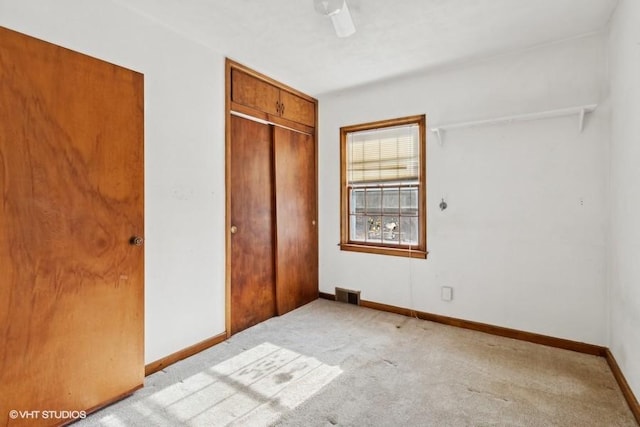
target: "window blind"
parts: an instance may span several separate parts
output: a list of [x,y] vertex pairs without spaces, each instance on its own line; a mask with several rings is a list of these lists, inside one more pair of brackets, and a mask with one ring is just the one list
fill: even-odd
[[387,182],[415,181],[419,179],[419,125],[413,124],[364,131],[350,132],[347,136],[346,146],[347,162],[347,179],[349,185],[363,185]]

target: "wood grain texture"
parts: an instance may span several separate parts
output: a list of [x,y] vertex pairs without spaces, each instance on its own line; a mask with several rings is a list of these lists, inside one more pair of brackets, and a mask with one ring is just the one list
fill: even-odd
[[237,232],[231,235],[231,277],[230,300],[231,322],[230,329],[233,334],[268,319],[276,314],[275,287],[275,249],[274,224],[275,210],[273,198],[272,138],[270,126],[232,115],[230,119],[231,127],[231,138],[229,163],[230,173],[230,184],[231,226],[237,227]]
[[231,100],[237,103],[274,115],[279,115],[280,89],[269,83],[254,77],[242,71],[235,69],[231,69]]
[[231,59],[227,58],[226,63],[228,69],[235,70],[240,70],[248,75],[268,83],[282,90],[285,90],[299,97],[307,100],[315,104],[318,103],[316,99],[294,88],[272,78],[266,75],[255,70],[245,66]]
[[[0,27],[0,188],[3,192],[0,207],[0,387],[0,425],[30,425],[34,420],[8,419],[8,410],[82,410],[100,406],[141,386],[144,375],[143,326],[144,248],[129,245],[130,237],[144,233],[143,154],[143,75]],[[39,426],[54,424],[61,420],[40,420]]]
[[[298,306],[317,298],[317,175],[317,151],[316,142],[317,100],[227,58],[226,65],[226,223],[229,229],[234,225],[239,228],[236,234],[227,233],[226,280],[226,320],[228,336],[278,313],[282,314]],[[247,209],[263,212],[251,218],[252,226],[260,230],[250,241],[242,242],[239,236],[246,227],[238,227],[236,219],[248,214]],[[271,147],[268,154],[261,141],[256,147],[256,134],[265,139],[264,129],[268,129]],[[237,175],[240,163],[252,164],[258,165],[244,175]],[[272,276],[273,310],[270,314],[271,301],[265,279]],[[247,158],[239,160],[234,153],[244,144]],[[303,194],[304,201],[296,205],[291,201]],[[277,150],[276,135],[280,135],[282,148]],[[253,181],[246,174],[256,174],[260,178]],[[238,143],[237,138],[247,138],[255,140]],[[281,211],[281,221],[276,211]],[[271,176],[266,172],[271,167]],[[269,214],[272,222],[266,221]],[[267,262],[272,262],[270,271]],[[296,171],[299,166],[304,172]]]
[[276,221],[276,297],[278,314],[281,315],[318,298],[318,241],[316,219],[316,199],[315,146],[313,136],[308,135],[281,128],[275,126],[274,132]]
[[315,105],[314,103],[289,92],[284,90],[280,91],[280,101],[282,105],[280,113],[282,118],[303,124],[311,127],[315,127]]
[[231,78],[230,99],[234,104],[234,111],[247,107],[255,111],[252,115],[272,121],[278,119],[283,119],[284,126],[295,128],[293,123],[314,128],[316,123],[316,100],[304,95],[297,91],[291,90],[286,86],[265,77],[237,64],[227,62]]
[[267,122],[270,124],[287,128],[312,135],[315,135],[315,128],[285,119],[284,119],[279,116],[266,113],[262,111],[233,102],[231,102],[231,111],[235,113],[240,113],[244,115],[254,117],[260,120]]

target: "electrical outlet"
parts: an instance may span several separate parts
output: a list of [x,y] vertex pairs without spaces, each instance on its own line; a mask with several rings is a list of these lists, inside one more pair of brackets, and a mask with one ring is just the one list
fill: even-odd
[[448,286],[442,286],[441,289],[441,299],[444,301],[452,301],[453,297],[453,288]]

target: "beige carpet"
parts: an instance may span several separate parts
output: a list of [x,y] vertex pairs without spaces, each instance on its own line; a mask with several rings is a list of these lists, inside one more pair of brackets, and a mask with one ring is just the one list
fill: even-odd
[[272,319],[234,336],[229,340],[147,378],[145,387],[133,396],[79,421],[75,426],[214,426],[223,425],[256,426],[267,425],[292,426],[637,426],[604,359],[457,328],[326,300],[318,300],[287,315]]

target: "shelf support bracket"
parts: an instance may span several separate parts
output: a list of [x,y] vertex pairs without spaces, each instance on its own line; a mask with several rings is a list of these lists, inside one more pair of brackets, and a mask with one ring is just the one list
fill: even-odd
[[441,147],[443,144],[441,130],[440,128],[435,128],[431,130],[436,136],[438,143]]
[[582,133],[584,126],[584,122],[586,110],[585,108],[582,108],[579,113],[579,118],[578,129],[580,133]]

